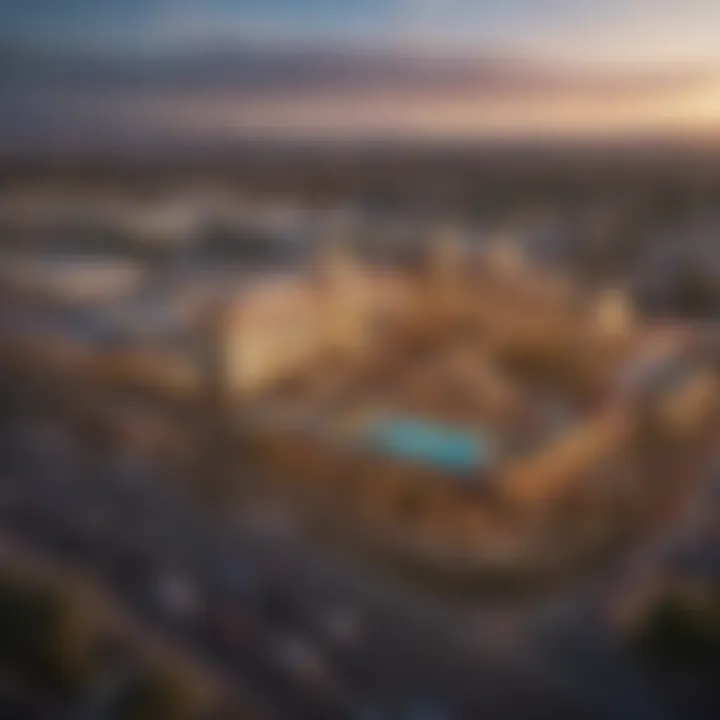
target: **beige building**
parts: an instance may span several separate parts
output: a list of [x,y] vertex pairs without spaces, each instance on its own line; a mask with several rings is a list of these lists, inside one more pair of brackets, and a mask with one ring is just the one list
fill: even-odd
[[224,341],[224,371],[229,391],[249,394],[267,388],[269,384],[316,360],[323,346],[322,328],[316,320],[320,305],[319,298],[313,287],[302,279],[293,277],[276,279],[244,291],[229,314]]
[[610,338],[630,331],[632,312],[624,295],[610,292],[602,295],[590,306],[591,318],[572,300],[573,290],[555,278],[530,272],[513,244],[494,244],[480,273],[475,273],[460,237],[446,229],[431,243],[426,270],[405,272],[363,266],[341,246],[329,246],[310,271],[264,279],[242,290],[233,302],[225,329],[225,372],[230,390],[247,394],[269,388],[271,384],[308,369],[324,358],[339,356],[359,361],[376,351],[392,335],[443,332],[458,322],[473,326],[491,345],[536,344],[574,339],[592,330]]
[[380,286],[370,274],[357,265],[349,254],[339,248],[331,248],[320,257],[317,266],[308,272],[265,279],[245,289],[235,298],[227,319],[225,331],[225,370],[229,389],[233,392],[250,394],[266,389],[274,383],[310,369],[322,360],[337,357],[359,359],[370,346],[373,324],[381,300],[376,291]]

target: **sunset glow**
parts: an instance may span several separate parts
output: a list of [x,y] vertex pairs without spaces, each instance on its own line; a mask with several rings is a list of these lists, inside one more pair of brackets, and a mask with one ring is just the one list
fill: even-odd
[[5,142],[33,144],[39,138],[61,140],[88,128],[101,144],[108,133],[140,137],[168,133],[191,141],[217,137],[322,138],[366,137],[453,138],[618,136],[641,133],[713,133],[720,125],[720,58],[715,31],[720,25],[720,5],[708,0],[647,0],[569,3],[511,0],[500,5],[482,0],[371,0],[361,6],[344,1],[311,0],[301,5],[287,0],[193,3],[182,0],[102,4],[102,8],[75,0],[59,11],[53,3],[39,1],[3,5],[0,41],[9,57],[2,75],[5,98],[0,117]]

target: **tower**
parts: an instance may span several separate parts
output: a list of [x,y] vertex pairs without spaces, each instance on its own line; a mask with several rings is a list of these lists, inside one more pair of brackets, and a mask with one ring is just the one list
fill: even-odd
[[428,251],[428,282],[425,315],[439,327],[457,315],[457,311],[462,308],[466,287],[466,256],[460,234],[455,228],[447,227],[438,232],[431,241]]
[[465,259],[460,235],[456,228],[446,227],[439,231],[432,240],[429,250],[429,268],[433,284],[438,292],[445,292],[456,288],[462,277]]
[[525,258],[521,247],[511,234],[502,234],[490,239],[485,250],[485,258],[487,266],[492,273],[500,278],[506,279],[518,275],[524,266]]
[[316,279],[320,305],[318,321],[324,324],[329,346],[332,350],[354,353],[362,351],[367,341],[369,303],[367,277],[364,270],[343,243],[331,243],[324,248],[319,256]]
[[632,303],[627,293],[619,288],[611,288],[601,291],[595,299],[594,310],[594,325],[596,329],[605,339],[621,339],[627,336],[630,332],[634,323],[635,313]]

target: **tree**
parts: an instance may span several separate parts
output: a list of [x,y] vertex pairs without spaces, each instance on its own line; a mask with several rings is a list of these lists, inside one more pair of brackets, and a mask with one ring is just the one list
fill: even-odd
[[116,720],[181,720],[193,717],[192,702],[182,683],[178,679],[152,671],[146,671],[136,676],[131,682],[119,702],[115,716]]
[[0,659],[18,670],[33,681],[58,691],[71,691],[83,684],[92,669],[95,637],[86,619],[67,596],[42,588],[17,587],[9,583],[3,583],[0,587]]
[[679,591],[669,591],[649,610],[634,638],[636,646],[647,656],[660,662],[686,666],[713,665],[720,663],[720,614],[717,600],[704,602]]

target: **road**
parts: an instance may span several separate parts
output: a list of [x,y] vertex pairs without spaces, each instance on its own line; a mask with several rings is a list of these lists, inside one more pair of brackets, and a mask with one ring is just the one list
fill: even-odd
[[[477,639],[477,627],[466,627],[458,613],[330,551],[313,545],[290,527],[273,532],[266,522],[224,522],[158,477],[82,446],[58,423],[29,414],[16,414],[6,425],[3,439],[0,514],[4,530],[60,560],[74,564],[102,579],[132,609],[229,674],[235,674],[263,696],[279,718],[366,717],[385,712],[381,717],[514,718],[577,718],[587,715],[557,679],[544,672],[541,665],[489,634],[485,640]],[[189,587],[200,610],[172,611],[158,599],[158,587],[167,575]],[[350,642],[328,637],[327,618],[344,611],[359,626]],[[301,647],[300,660],[287,650]]]
[[[601,626],[601,604],[607,594],[640,564],[659,562],[699,522],[696,514],[709,503],[696,499],[683,523],[642,545],[618,567],[542,598],[468,606],[428,596],[363,563],[310,540],[285,519],[250,508],[229,521],[183,493],[163,471],[116,451],[87,448],[58,418],[21,404],[6,419],[0,455],[0,520],[4,529],[45,553],[86,570],[102,580],[127,607],[229,678],[238,678],[265,699],[270,715],[280,718],[529,718],[645,718],[672,720],[683,716],[644,676]],[[355,629],[350,640],[333,637],[328,618],[349,614]],[[161,589],[168,584],[181,587],[180,601],[163,599]]]

